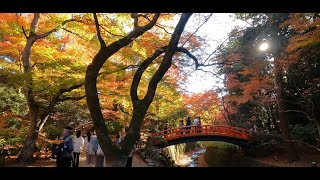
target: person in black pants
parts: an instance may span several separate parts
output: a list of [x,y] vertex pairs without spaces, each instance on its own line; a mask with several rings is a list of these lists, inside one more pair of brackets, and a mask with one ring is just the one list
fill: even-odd
[[60,140],[63,140],[63,142],[59,144],[59,148],[61,151],[57,156],[57,162],[56,160],[57,167],[71,167],[72,162],[72,158],[71,153],[74,149],[73,141],[71,137],[71,133],[72,127],[67,126],[64,130],[62,135],[60,138]]
[[133,159],[132,155],[130,156],[128,156],[126,164],[126,167],[132,167],[132,159]]
[[84,140],[82,136],[81,138],[81,131],[77,131],[76,134],[76,138],[75,136],[73,140],[74,144],[73,159],[73,167],[79,167],[79,156],[82,148],[84,144]]
[[127,159],[126,166],[127,167],[132,167],[133,156],[134,150],[135,152],[135,147],[133,147],[133,148],[129,155]]

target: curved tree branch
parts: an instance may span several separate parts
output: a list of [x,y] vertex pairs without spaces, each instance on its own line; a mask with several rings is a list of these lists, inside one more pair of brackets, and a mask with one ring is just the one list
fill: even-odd
[[148,58],[144,61],[142,63],[139,67],[134,76],[130,91],[130,95],[131,95],[133,103],[134,102],[138,102],[141,100],[138,97],[137,92],[138,88],[142,75],[147,68],[153,61],[154,60],[158,57],[163,53],[164,53],[167,47],[168,46],[165,46],[160,49],[156,50],[154,54],[150,57]]
[[73,100],[77,101],[82,99],[86,97],[85,95],[81,96],[76,97],[78,96],[72,97],[63,97],[58,99],[58,102],[61,102],[69,100]]
[[23,26],[22,25],[22,30],[25,37],[28,38],[28,35],[27,35],[25,30]]
[[100,145],[103,151],[107,158],[107,162],[111,158],[116,156],[120,158],[122,162],[126,160],[125,157],[130,153],[131,149],[123,150],[113,144],[109,136],[108,130],[106,129],[104,120],[103,116],[99,102],[99,98],[97,92],[97,88],[96,84],[98,75],[101,68],[108,58],[117,52],[122,48],[130,44],[134,39],[139,37],[154,26],[160,15],[160,13],[156,13],[153,18],[152,21],[144,26],[138,27],[133,30],[126,36],[110,44],[106,47],[102,44],[106,44],[102,40],[99,28],[98,20],[95,14],[94,14],[97,31],[98,36],[101,44],[100,49],[93,59],[91,64],[88,65],[85,78],[85,88],[87,104],[94,124]]
[[131,18],[135,19],[134,20],[134,29],[139,27],[138,22],[138,14],[136,13],[131,13]]
[[163,60],[158,69],[152,77],[148,86],[148,90],[146,95],[143,100],[146,104],[150,104],[152,101],[155,94],[156,89],[157,85],[167,71],[170,67],[172,63],[172,58],[175,53],[176,52],[178,43],[185,26],[189,19],[192,14],[193,13],[183,13],[175,29],[171,38],[168,46],[165,52],[165,54]]
[[62,29],[65,30],[65,31],[75,35],[84,40],[87,40],[79,34],[67,29],[63,27]]
[[133,116],[129,128],[128,132],[124,139],[120,145],[123,151],[122,151],[125,155],[129,154],[134,144],[139,137],[141,126],[146,113],[150,105],[154,98],[155,93],[158,84],[172,64],[172,58],[176,51],[179,40],[186,24],[192,13],[183,13],[172,35],[167,48],[165,50],[165,54],[161,63],[159,67],[155,73],[151,78],[150,83],[149,81],[147,92],[143,99],[139,100],[137,96],[137,92],[139,81],[144,70],[148,67],[147,65],[151,63],[153,59],[157,57],[161,54],[163,50],[156,51],[154,55],[144,63],[142,68],[141,66],[139,71],[135,75],[130,94],[132,95],[133,109]]
[[104,26],[100,25],[101,28],[108,33],[114,36],[123,37],[125,37],[125,35],[123,35],[115,34],[107,30]]
[[[173,34],[171,33],[170,33],[166,30],[164,26],[158,23],[157,23],[154,25],[162,29],[168,34]],[[144,14],[139,14],[138,17],[141,17],[139,16],[143,17],[148,20],[151,21],[149,17]]]
[[236,62],[238,61],[227,62],[229,61],[219,62],[214,62],[209,64],[205,64],[199,63],[199,60],[187,49],[183,47],[177,47],[177,51],[180,52],[184,53],[190,57],[191,58],[192,58],[195,63],[195,69],[198,70],[200,66],[205,67],[217,65],[231,65]]
[[40,17],[40,13],[34,13],[34,18],[33,18],[30,26],[30,30],[29,37],[31,34],[31,36],[36,34],[36,27],[38,23]]
[[100,27],[96,13],[93,13],[94,17],[95,23],[97,34],[101,47],[102,48],[106,48],[106,45],[104,41],[101,36]]

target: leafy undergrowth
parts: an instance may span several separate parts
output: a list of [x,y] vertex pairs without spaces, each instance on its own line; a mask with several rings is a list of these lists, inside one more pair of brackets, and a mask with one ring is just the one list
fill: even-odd
[[301,153],[300,155],[299,153],[300,160],[295,162],[291,163],[288,161],[287,154],[283,154],[275,155],[275,154],[264,157],[254,158],[253,159],[258,162],[261,163],[265,164],[269,166],[282,167],[310,167],[312,166],[312,162],[317,162],[318,166],[320,165],[320,153]]
[[229,143],[218,142],[214,142],[207,147],[204,156],[205,161],[207,162],[208,166],[213,167],[219,167],[228,166],[230,163],[232,159],[233,154],[235,153],[234,145],[228,144]]
[[203,157],[206,163],[210,167],[312,167],[312,162],[316,162],[319,167],[320,163],[320,153],[316,151],[306,147],[302,148],[303,147],[295,147],[299,153],[300,160],[295,162],[289,162],[287,153],[283,152],[278,152],[270,154],[263,156],[244,156],[244,152],[238,151],[239,152],[232,151],[233,146],[225,143],[219,144],[221,143],[215,143],[208,147],[206,152]]

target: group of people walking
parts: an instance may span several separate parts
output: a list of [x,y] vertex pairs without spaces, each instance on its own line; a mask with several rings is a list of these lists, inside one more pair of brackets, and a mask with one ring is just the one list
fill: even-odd
[[[200,116],[196,117],[193,121],[192,123],[191,117],[188,116],[185,123],[184,124],[184,120],[180,120],[179,122],[179,126],[183,132],[180,133],[182,134],[184,133],[184,129],[189,131],[186,131],[186,133],[190,133],[191,127],[189,126],[200,126],[202,125]],[[168,124],[166,123],[163,129],[165,135],[166,134],[168,133]],[[201,132],[201,130],[197,130],[196,132]],[[195,127],[195,129],[199,129],[199,127]]]
[[201,121],[200,116],[199,116],[195,118],[193,122],[193,124],[190,117],[187,117],[186,121],[185,125],[183,121],[184,120],[180,120],[179,127],[189,126],[194,125],[201,125]]
[[80,155],[83,149],[86,154],[86,163],[90,166],[103,167],[104,155],[99,144],[96,136],[94,131],[87,131],[87,135],[84,139],[81,135],[81,131],[76,131],[76,136],[72,137],[72,127],[66,126],[62,134],[58,139],[62,141],[53,147],[53,154],[57,156],[56,159],[56,163],[57,167],[79,167]]
[[84,140],[84,148],[86,155],[86,164],[92,167],[103,167],[104,165],[105,157],[100,145],[99,144],[96,134],[94,130],[89,131],[91,130],[87,131],[87,134]]
[[[95,130],[88,130],[85,137],[81,137],[81,131],[76,131],[76,136],[72,137],[72,127],[66,126],[62,134],[58,139],[60,143],[55,145],[52,150],[53,156],[56,156],[56,163],[57,167],[79,167],[79,161],[80,154],[84,151],[86,159],[86,165],[90,167],[106,167],[105,161],[105,157],[98,140],[96,135]],[[128,158],[126,167],[131,167],[132,163],[132,156],[133,152],[131,152]],[[119,132],[116,137],[117,139],[115,143],[119,145],[121,141],[121,136]]]
[[[185,129],[190,131],[185,131],[187,132],[185,133],[190,133],[190,132],[191,127],[189,126],[201,126],[202,125],[200,116],[196,117],[193,121],[194,122],[192,122],[190,117],[188,116],[186,120],[186,122],[184,125],[183,120],[180,120],[179,127],[182,129],[186,128]],[[197,132],[200,132],[200,130],[197,130]],[[197,127],[195,127],[196,130]],[[180,133],[183,134],[183,132]]]

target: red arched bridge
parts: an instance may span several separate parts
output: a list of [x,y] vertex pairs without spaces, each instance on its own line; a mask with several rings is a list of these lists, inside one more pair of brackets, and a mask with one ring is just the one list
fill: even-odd
[[249,131],[245,129],[234,127],[229,126],[211,125],[203,125],[199,126],[193,125],[195,126],[182,127],[164,130],[160,132],[152,133],[153,141],[154,146],[161,148],[172,145],[189,142],[204,141],[221,141],[230,143],[235,144],[241,146],[249,146]]

